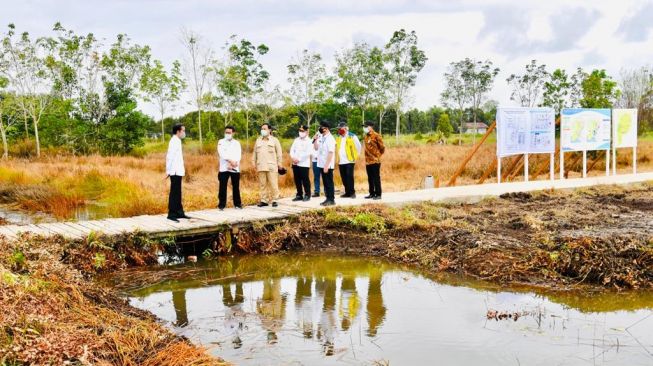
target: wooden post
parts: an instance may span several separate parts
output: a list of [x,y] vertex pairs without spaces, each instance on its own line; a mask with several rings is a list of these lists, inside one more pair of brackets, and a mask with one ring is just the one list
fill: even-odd
[[529,180],[529,175],[528,177],[529,171],[529,155],[527,154],[525,154],[524,161],[524,182],[528,182]]
[[637,146],[634,146],[633,149],[633,174],[636,174],[637,172]]
[[483,173],[481,177],[478,181],[477,184],[482,184],[489,176],[496,167],[497,169],[497,165],[499,160],[498,156],[497,158],[496,156],[492,163]]
[[499,156],[497,166],[497,183],[501,183],[501,175],[502,177],[501,168],[501,160],[502,160]]
[[612,151],[612,167],[613,175],[616,175],[616,166],[617,156],[616,147],[613,146]]
[[583,150],[582,161],[583,159],[583,166],[582,177],[585,178],[587,177],[587,151],[585,150]]
[[459,167],[448,182],[447,186],[451,186],[455,185],[456,180],[460,174],[464,171],[465,167],[482,145],[489,136],[494,130],[496,126],[496,120],[490,126],[481,140],[479,140],[470,152],[463,161]]
[[550,156],[550,180],[554,180],[555,178],[555,153],[551,153]]

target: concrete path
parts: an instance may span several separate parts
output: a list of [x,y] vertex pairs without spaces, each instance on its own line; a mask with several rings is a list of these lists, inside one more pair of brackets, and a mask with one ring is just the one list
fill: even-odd
[[[29,232],[46,236],[59,234],[72,239],[84,238],[93,233],[103,233],[109,235],[114,235],[122,233],[141,232],[147,233],[154,238],[216,233],[228,226],[252,224],[256,222],[272,222],[313,210],[324,209],[319,204],[325,198],[319,197],[307,202],[292,202],[290,198],[280,200],[278,207],[259,208],[254,206],[249,206],[242,209],[226,209],[222,211],[215,209],[187,212],[194,219],[182,220],[178,223],[166,219],[166,215],[146,215],[124,218],[114,218],[99,220],[22,225],[10,225],[0,226],[0,234],[14,240],[20,233]],[[372,203],[380,203],[396,205],[430,201],[435,202],[451,200],[467,200],[471,201],[491,196],[499,196],[506,193],[527,192],[554,189],[570,189],[603,185],[628,184],[653,181],[653,173],[646,173],[559,180],[553,180],[460,186],[421,190],[385,193],[382,200],[371,201],[363,198],[365,194],[361,192],[356,199],[342,198],[336,197],[337,206],[354,206]]]

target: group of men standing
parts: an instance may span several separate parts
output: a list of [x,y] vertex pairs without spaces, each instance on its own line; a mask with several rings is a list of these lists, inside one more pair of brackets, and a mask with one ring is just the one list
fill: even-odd
[[[320,197],[320,178],[324,189],[325,200],[319,205],[326,206],[335,205],[334,170],[337,163],[344,188],[343,198],[356,198],[354,172],[355,165],[364,146],[364,150],[369,189],[369,194],[366,199],[380,200],[382,195],[380,173],[381,157],[385,151],[382,138],[374,129],[374,123],[366,122],[363,127],[365,135],[363,146],[356,134],[350,132],[346,123],[342,122],[338,126],[338,136],[334,137],[331,133],[329,124],[321,123],[318,132],[310,139],[308,126],[299,126],[298,137],[294,140],[290,150],[293,176],[296,187],[296,196],[292,201],[309,201],[311,197],[310,171],[313,170],[314,188],[312,197]],[[276,208],[279,197],[278,176],[285,173],[283,166],[283,152],[280,142],[273,134],[271,124],[265,123],[261,127],[260,134],[255,143],[252,155],[252,163],[256,170],[259,183],[260,197],[259,207],[271,206]],[[234,207],[241,209],[242,205],[240,194],[240,163],[242,156],[241,144],[235,139],[236,128],[227,125],[224,132],[224,137],[218,141],[217,150],[219,158],[219,180],[218,209],[223,210],[226,206],[228,181],[232,183]],[[190,218],[183,212],[181,182],[185,174],[181,142],[185,135],[185,126],[177,124],[173,127],[166,160],[166,173],[171,182],[168,219],[175,221]]]

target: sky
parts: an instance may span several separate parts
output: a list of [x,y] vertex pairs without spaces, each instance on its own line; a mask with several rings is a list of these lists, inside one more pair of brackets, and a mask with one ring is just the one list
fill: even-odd
[[[334,53],[361,41],[381,48],[397,29],[415,30],[419,38],[418,44],[426,53],[428,60],[411,92],[410,107],[423,108],[441,104],[440,95],[443,88],[443,75],[449,63],[468,57],[479,60],[491,59],[501,70],[488,97],[504,105],[513,105],[506,79],[510,74],[523,72],[524,66],[533,59],[546,64],[548,69],[563,68],[572,73],[578,65],[584,69],[603,68],[617,79],[622,68],[634,68],[653,64],[653,0],[563,0],[536,1],[532,0],[395,1],[351,0],[323,1],[215,0],[83,0],[1,0],[0,27],[13,22],[19,31],[28,31],[35,36],[49,34],[53,24],[58,21],[78,33],[91,32],[109,44],[117,33],[127,33],[134,43],[151,45],[153,57],[169,65],[174,60],[184,60],[185,56],[180,39],[181,28],[190,29],[202,35],[204,41],[218,53],[230,35],[236,34],[257,44],[266,43],[271,51],[260,59],[271,75],[271,82],[286,87],[287,72],[286,65],[302,48],[321,53],[329,69],[334,67]],[[174,114],[181,114],[191,108],[183,102]],[[143,106],[146,112],[155,114],[153,106]]]

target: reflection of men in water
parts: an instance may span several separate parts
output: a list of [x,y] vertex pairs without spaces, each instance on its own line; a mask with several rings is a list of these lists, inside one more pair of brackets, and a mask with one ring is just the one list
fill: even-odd
[[369,329],[368,330],[367,335],[371,337],[376,336],[378,328],[383,322],[385,317],[386,309],[383,303],[383,300],[381,286],[381,273],[372,273],[369,278],[369,282],[367,300],[367,316]]
[[236,350],[242,346],[242,341],[240,337],[240,332],[243,327],[243,322],[241,318],[244,314],[241,305],[244,301],[242,282],[235,285],[235,295],[232,296],[231,285],[229,284],[222,284],[222,301],[225,308],[224,321],[225,319],[225,329],[232,334],[232,342]]
[[335,310],[336,296],[335,298],[336,286],[336,282],[335,277],[331,278],[325,277],[316,282],[316,290],[324,299],[322,312],[319,326],[318,327],[318,339],[323,340],[323,348],[325,356],[330,356],[334,354],[334,342],[336,326]]
[[268,279],[264,280],[264,285],[262,298],[257,300],[257,310],[262,317],[261,318],[262,325],[268,332],[268,343],[276,343],[277,337],[276,333],[281,328],[285,316],[286,296],[285,294],[281,294],[281,286],[280,279]]
[[341,285],[341,290],[339,308],[338,314],[341,320],[341,328],[345,331],[349,329],[358,313],[360,307],[360,303],[356,288],[355,277],[343,277]]
[[184,290],[178,291],[172,291],[172,298],[173,306],[175,311],[176,319],[174,325],[180,327],[186,327],[188,324],[188,317],[187,312],[185,295],[186,291]]
[[312,314],[313,316],[312,298],[312,290],[313,278],[298,277],[296,281],[296,288],[295,299],[297,318],[300,321],[299,326],[302,330],[305,339],[310,339],[313,337],[313,321]]

